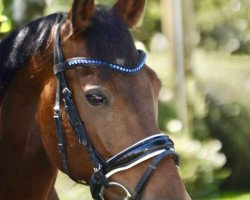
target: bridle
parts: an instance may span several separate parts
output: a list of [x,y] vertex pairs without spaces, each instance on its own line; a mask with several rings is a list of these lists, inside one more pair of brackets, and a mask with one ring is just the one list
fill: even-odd
[[[81,57],[73,58],[64,61],[63,54],[61,50],[60,35],[60,28],[63,22],[61,22],[57,29],[54,48],[54,73],[57,79],[56,96],[54,110],[54,119],[57,133],[58,147],[65,173],[72,179],[77,182],[82,184],[86,184],[85,182],[74,177],[69,167],[67,159],[66,147],[63,134],[61,103],[61,95],[63,96],[64,106],[64,110],[78,140],[78,142],[84,146],[92,163],[94,172],[90,181],[90,186],[92,197],[97,200],[104,199],[104,195],[103,194],[105,189],[113,186],[118,187],[125,191],[127,196],[126,199],[139,199],[144,187],[149,179],[150,176],[158,164],[163,158],[171,156],[178,167],[179,158],[174,149],[174,144],[170,138],[164,134],[156,134],[142,140],[131,146],[107,160],[104,160],[94,148],[90,140],[86,129],[84,123],[81,119],[73,100],[72,93],[65,78],[64,71],[78,67],[94,66],[98,67],[102,67],[126,74],[136,74],[145,66],[146,54],[139,49],[140,57],[138,66],[132,67],[128,67],[116,64],[112,64],[101,60]],[[133,197],[128,189],[119,183],[111,182],[108,180],[112,175],[121,171],[127,170],[151,158],[154,158],[139,181],[135,189],[135,194]]]

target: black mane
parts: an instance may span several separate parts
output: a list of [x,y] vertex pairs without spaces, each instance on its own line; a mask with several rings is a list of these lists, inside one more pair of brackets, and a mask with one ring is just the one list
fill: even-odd
[[64,14],[62,13],[56,13],[58,14],[53,14],[43,18],[41,18],[31,22],[24,27],[15,30],[2,40],[0,42],[0,101],[3,96],[5,91],[7,87],[10,83],[16,72],[28,63],[32,55],[36,53],[42,48],[44,47],[49,36],[51,31],[51,28],[63,18]]
[[[63,19],[65,13],[56,13],[43,18],[38,19],[28,24],[24,27],[13,31],[5,38],[0,43],[0,102],[7,88],[14,76],[16,72],[24,66],[27,65],[33,55],[37,53],[46,46],[46,42],[51,32],[52,27]],[[111,62],[115,62],[119,59],[124,61],[126,66],[132,66],[137,64],[138,53],[135,47],[133,38],[128,28],[116,14],[104,6],[97,6],[97,10],[91,20],[90,26],[84,30],[84,34],[82,36],[86,37],[87,44],[87,48],[91,57],[105,60]]]
[[138,53],[136,49],[132,35],[127,26],[120,18],[120,17],[107,7],[102,5],[98,5],[95,14],[91,20],[91,25],[85,31],[86,41],[88,53],[92,56],[91,57],[97,58],[113,63],[117,61],[113,59],[124,59],[125,63],[124,64],[128,66],[133,66],[138,64]]

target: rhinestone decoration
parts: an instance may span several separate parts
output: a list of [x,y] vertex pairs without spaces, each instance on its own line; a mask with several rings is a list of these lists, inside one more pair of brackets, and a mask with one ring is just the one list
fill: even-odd
[[138,50],[140,54],[140,60],[138,65],[136,66],[125,66],[117,64],[110,63],[100,60],[88,58],[73,58],[65,61],[65,62],[55,66],[54,69],[54,73],[57,74],[65,70],[74,68],[75,67],[79,67],[87,65],[90,66],[92,65],[97,66],[102,66],[119,72],[128,74],[132,74],[136,73],[142,69],[145,65],[146,59],[146,54],[144,51],[140,50]]

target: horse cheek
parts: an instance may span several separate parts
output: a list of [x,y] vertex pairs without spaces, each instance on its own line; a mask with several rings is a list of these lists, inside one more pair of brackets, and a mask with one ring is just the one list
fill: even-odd
[[60,169],[62,169],[61,162],[59,155],[59,153],[57,147],[57,139],[53,116],[54,97],[55,85],[55,80],[49,80],[45,85],[41,94],[37,117],[42,141],[47,153],[56,166]]

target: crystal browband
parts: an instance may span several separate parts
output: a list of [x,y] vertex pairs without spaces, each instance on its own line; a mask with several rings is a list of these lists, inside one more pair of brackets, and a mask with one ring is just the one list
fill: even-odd
[[140,50],[138,50],[139,54],[140,54],[139,63],[137,66],[129,67],[131,66],[125,66],[117,64],[110,63],[102,60],[97,59],[87,58],[82,57],[72,58],[67,60],[62,63],[60,63],[55,66],[54,67],[54,74],[57,74],[65,70],[71,69],[76,67],[87,66],[92,66],[90,65],[98,66],[102,66],[106,68],[114,70],[122,73],[129,74],[133,74],[138,72],[145,66],[146,58],[146,54],[144,51]]

